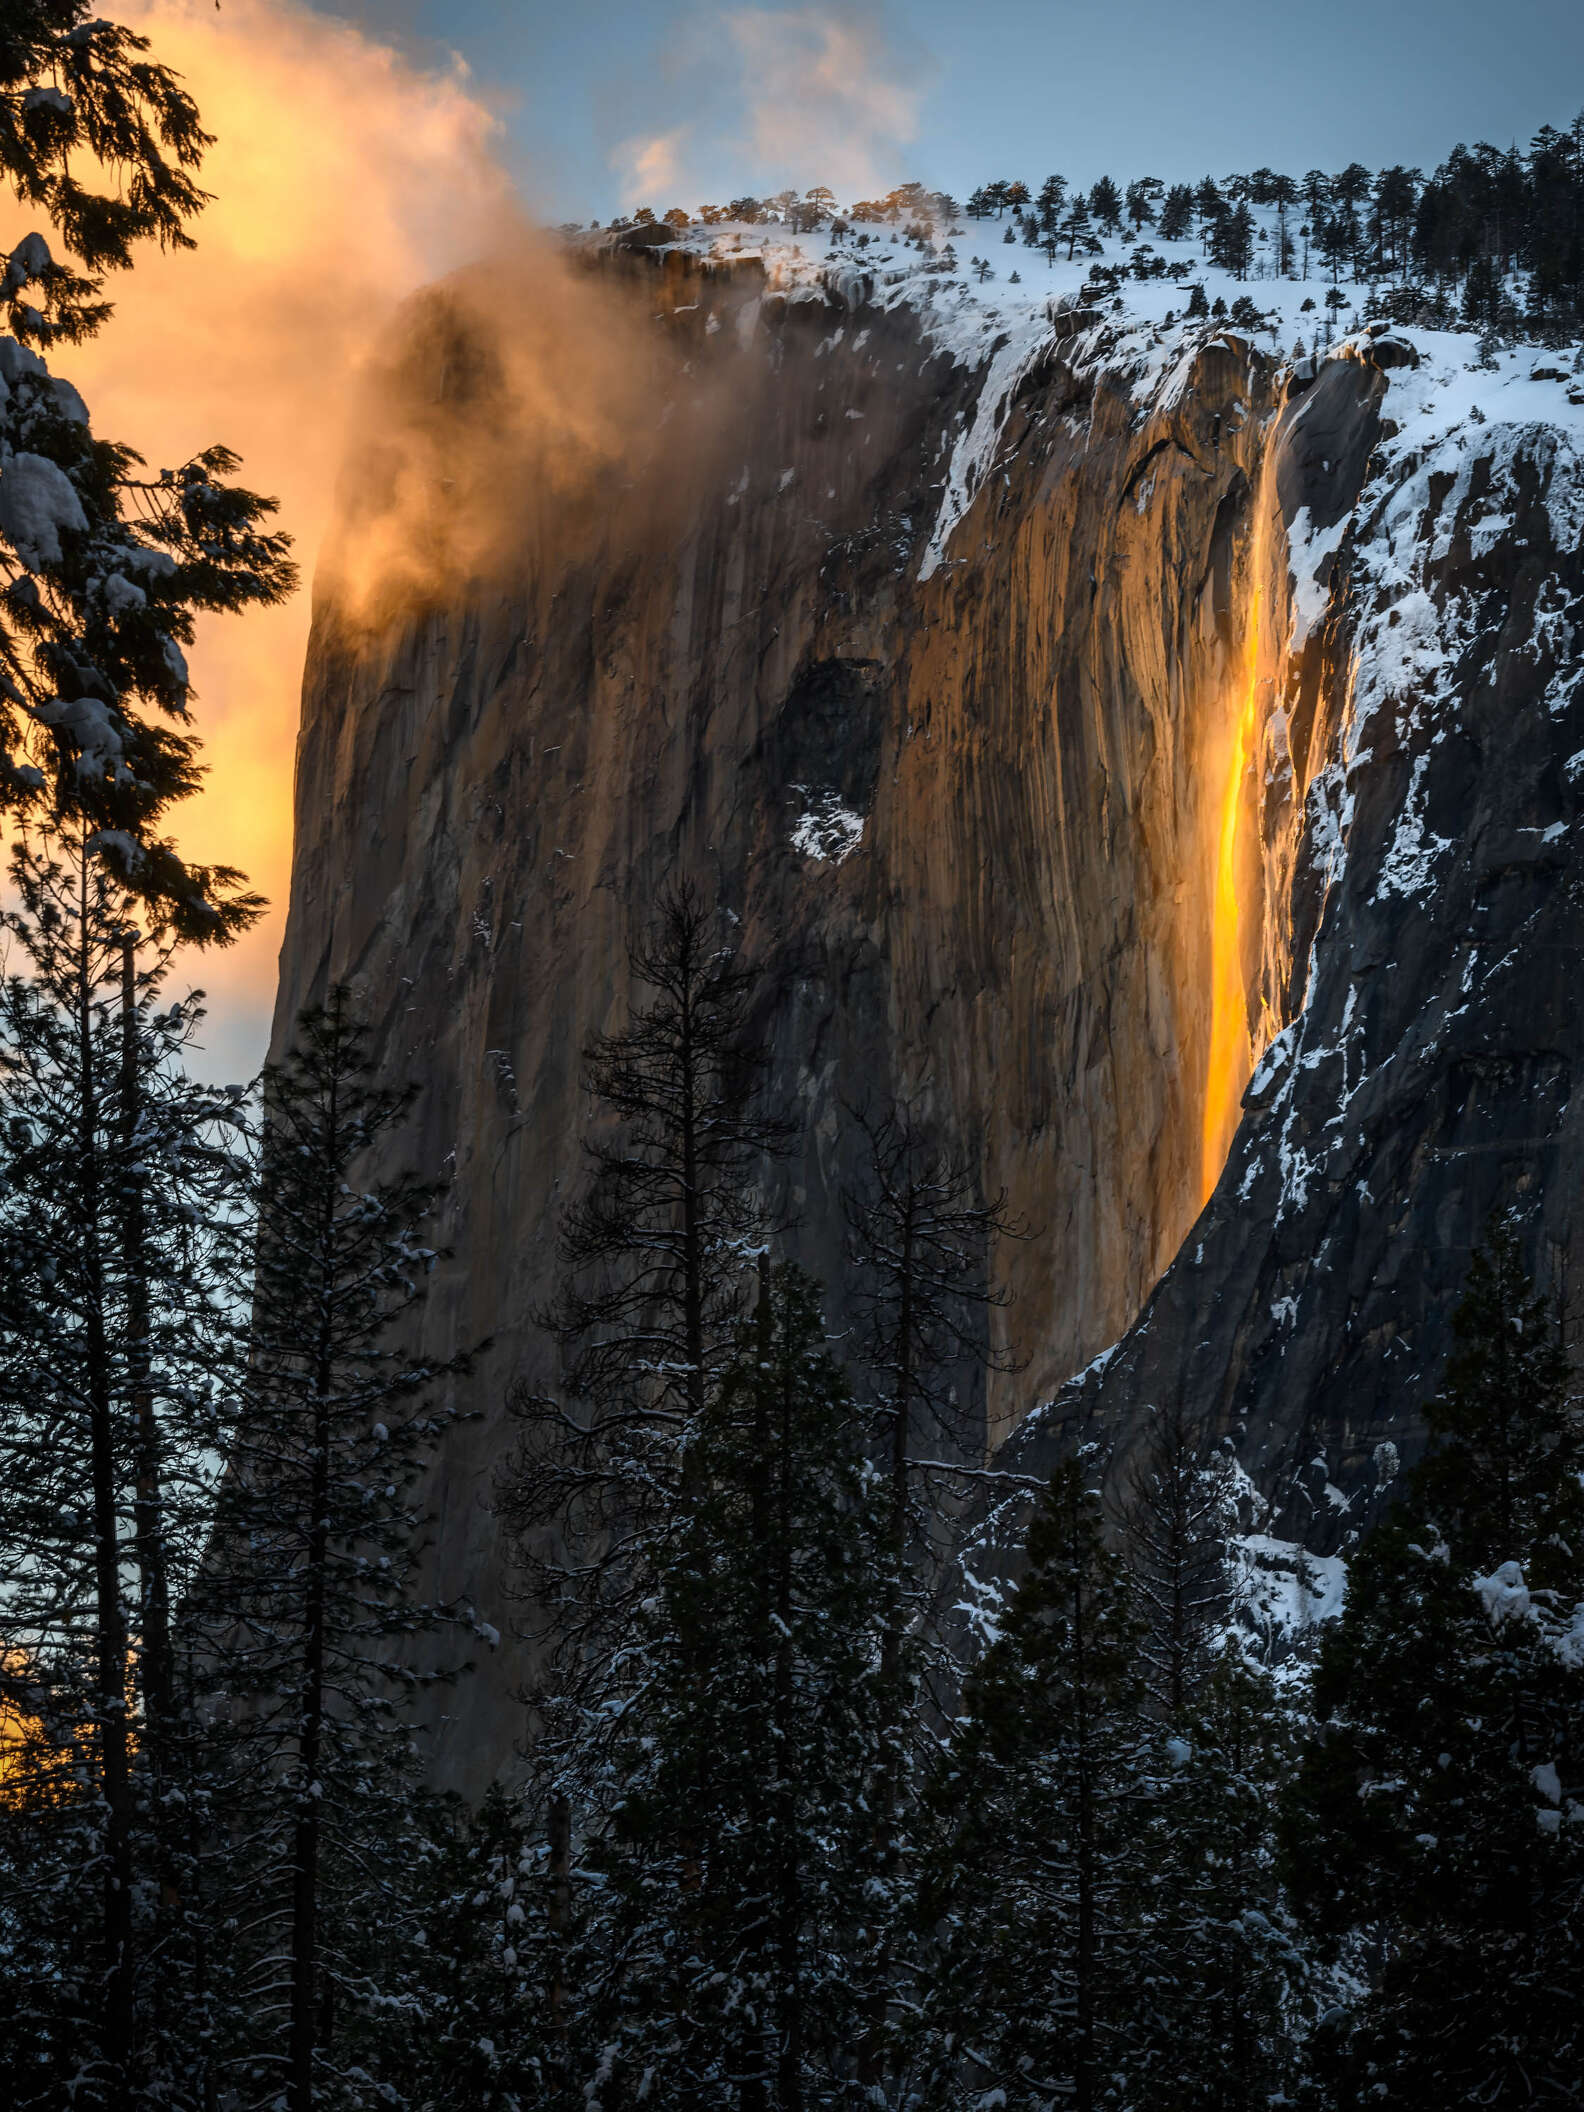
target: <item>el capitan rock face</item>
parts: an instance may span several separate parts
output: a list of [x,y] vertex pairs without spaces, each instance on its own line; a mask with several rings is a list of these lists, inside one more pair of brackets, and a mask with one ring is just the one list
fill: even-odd
[[[410,1158],[454,1175],[425,1337],[442,1353],[489,1333],[474,1405],[434,1475],[439,1581],[507,1630],[509,1583],[487,1499],[510,1440],[507,1386],[551,1371],[533,1315],[550,1288],[556,1210],[579,1176],[579,1049],[627,1004],[626,944],[666,875],[688,872],[716,891],[761,965],[775,1094],[799,1115],[805,1143],[783,1177],[803,1259],[833,1277],[857,1100],[916,1092],[1040,1236],[990,1258],[1017,1294],[1011,1324],[1027,1368],[989,1382],[985,1433],[1031,1467],[1092,1422],[1125,1432],[1174,1384],[1210,1399],[1273,1495],[1305,1456],[1368,1484],[1378,1431],[1410,1441],[1408,1369],[1431,1371],[1475,1222],[1518,1165],[1543,1188],[1540,1160],[1503,1151],[1566,1108],[1572,1001],[1553,821],[1571,818],[1563,729],[1532,651],[1552,594],[1578,585],[1534,518],[1473,536],[1474,486],[1397,525],[1403,563],[1446,531],[1421,588],[1437,622],[1443,586],[1474,628],[1434,678],[1469,722],[1444,738],[1349,672],[1401,593],[1359,560],[1413,478],[1382,463],[1389,376],[1366,342],[1303,386],[1236,337],[1205,336],[1153,362],[1118,325],[1059,326],[985,370],[937,349],[915,316],[848,282],[789,299],[749,264],[721,273],[673,253],[604,265],[660,360],[640,466],[537,509],[510,557],[438,600],[358,617],[326,595],[315,614],[298,761],[296,858],[275,1035],[335,976],[352,979],[374,1017],[388,1070],[423,1086]],[[459,1692],[438,1752],[445,1779],[471,1789],[510,1758],[524,1664],[510,1643]],[[1251,1049],[1308,997],[1303,1017],[1262,1070],[1226,1170],[1204,1215],[1207,1100],[1235,1104]],[[1453,844],[1424,894],[1378,892],[1412,800],[1425,838]],[[1213,1081],[1217,997],[1231,959],[1243,1070]],[[1106,1369],[1063,1383],[1124,1335]],[[1528,968],[1495,965],[1515,941]]]

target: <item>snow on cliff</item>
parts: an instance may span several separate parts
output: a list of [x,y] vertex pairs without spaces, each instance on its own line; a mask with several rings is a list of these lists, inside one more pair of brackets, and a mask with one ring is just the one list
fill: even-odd
[[[1136,241],[1111,238],[1097,255],[1047,260],[1043,251],[1005,240],[1011,220],[965,221],[955,235],[914,240],[901,224],[796,233],[777,223],[695,225],[676,231],[676,246],[716,261],[761,261],[768,293],[847,308],[858,331],[864,309],[912,309],[928,352],[984,372],[976,410],[956,435],[936,521],[920,564],[922,578],[949,561],[948,542],[992,464],[1008,407],[1025,372],[1057,341],[1073,366],[1104,362],[1110,372],[1130,374],[1136,402],[1163,404],[1187,382],[1197,347],[1218,328],[1229,327],[1268,355],[1296,364],[1359,355],[1368,338],[1382,334],[1373,288],[1350,283],[1338,290],[1338,306],[1325,279],[1262,276],[1274,247],[1275,213],[1257,209],[1256,263],[1247,281],[1207,264],[1199,241],[1164,242],[1148,227]],[[1391,416],[1401,428],[1390,459],[1447,445],[1466,463],[1480,452],[1480,424],[1553,426],[1584,443],[1584,355],[1524,345],[1496,354],[1496,367],[1482,366],[1474,334],[1392,330],[1401,349],[1391,370]],[[1300,625],[1312,624],[1324,599],[1312,590],[1313,574],[1335,546],[1341,530],[1307,542],[1307,524],[1293,524]],[[1227,311],[1246,301],[1260,312],[1259,324],[1186,315],[1193,287]],[[1142,267],[1164,275],[1133,277]]]

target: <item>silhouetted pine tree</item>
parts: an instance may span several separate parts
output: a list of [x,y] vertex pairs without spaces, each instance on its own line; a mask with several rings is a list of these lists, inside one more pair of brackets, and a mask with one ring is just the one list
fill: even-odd
[[19,1882],[0,1918],[0,1941],[24,1946],[10,1958],[13,1998],[0,2038],[19,2101],[45,2100],[73,2074],[83,2105],[162,2101],[196,2088],[204,2030],[203,1931],[195,1837],[208,1790],[207,1737],[172,1637],[171,1610],[201,1551],[237,1338],[228,1295],[246,1175],[233,1133],[241,1096],[191,1084],[181,1059],[202,1012],[198,1000],[161,1004],[166,957],[156,948],[141,965],[137,910],[82,824],[26,831],[12,850],[13,906],[3,917],[18,968],[0,988],[0,1664],[8,1713],[27,1726],[27,1757],[6,1768],[0,1856]]
[[1266,1672],[1249,1662],[1234,1638],[1207,1652],[1193,1695],[1163,1741],[1150,1797],[1141,1801],[1136,1851],[1141,1874],[1135,1912],[1139,1957],[1136,2006],[1119,2039],[1117,2069],[1127,2082],[1127,2101],[1160,2112],[1247,2112],[1285,2101],[1298,2080],[1304,2036],[1330,1995],[1330,1982],[1315,1961],[1279,1881],[1276,1819],[1280,1794],[1292,1770],[1298,1741],[1295,1717]]
[[[182,1082],[177,1053],[198,1014],[187,1004],[162,1017],[151,1002],[167,942],[225,943],[262,907],[230,869],[189,866],[160,830],[169,808],[198,783],[185,658],[196,612],[280,600],[295,582],[285,538],[266,529],[273,504],[226,483],[236,458],[213,447],[178,470],[145,477],[132,450],[95,437],[78,391],[49,373],[44,353],[92,335],[108,317],[104,273],[129,266],[140,241],[187,247],[204,135],[193,102],[141,38],[72,0],[18,0],[0,37],[0,184],[48,226],[4,241],[0,293],[11,335],[0,342],[0,806],[34,828],[19,854],[17,924],[31,974],[8,986],[10,1307],[3,1353],[13,1389],[12,1432],[36,1467],[0,1533],[8,1669],[22,1668],[32,1750],[50,1775],[40,1808],[58,1840],[88,1811],[94,1847],[75,1875],[36,1833],[25,1849],[34,1879],[53,1866],[60,1884],[29,1887],[31,1924],[54,1955],[28,1982],[38,1996],[84,2012],[67,2057],[80,2063],[79,2101],[127,2102],[130,2092],[180,2090],[168,2064],[169,1977],[197,1967],[191,1854],[194,1747],[169,1629],[170,1609],[193,1544],[193,1448],[213,1447],[218,1425],[198,1371],[223,1332],[210,1308],[209,1239],[223,1235],[227,1208],[196,1173],[227,1104]],[[47,2065],[60,2043],[41,2027],[28,2052]],[[34,1911],[53,1895],[65,1915],[50,1932]],[[68,1791],[55,1764],[68,1749],[81,1766]],[[101,1886],[100,1910],[84,1909],[78,1877]],[[95,1628],[87,1692],[81,1640],[85,1620]]]
[[815,1285],[794,1267],[766,1271],[756,1314],[740,1326],[736,1352],[693,1437],[693,1471],[629,1649],[641,1655],[645,1676],[623,1709],[612,1756],[608,1806],[582,1852],[599,1885],[585,1897],[582,1943],[589,1959],[570,1995],[589,2064],[578,2084],[601,2103],[656,2101],[680,2107],[807,2108],[850,2102],[850,2057],[861,2025],[873,1841],[864,1800],[881,1729],[874,1671],[888,1590],[874,1489],[849,1388],[827,1349]]
[[1091,188],[1088,199],[1089,209],[1096,223],[1108,232],[1114,232],[1121,224],[1123,201],[1122,194],[1115,182],[1108,176],[1101,176]]
[[455,1676],[470,1609],[432,1601],[422,1587],[427,1523],[416,1485],[458,1412],[443,1396],[467,1359],[432,1362],[414,1356],[403,1338],[436,1256],[423,1237],[436,1189],[409,1178],[370,1180],[361,1170],[405,1121],[413,1094],[373,1084],[367,1033],[340,987],[301,1018],[294,1047],[266,1073],[254,1267],[249,1363],[221,1484],[212,1545],[188,1611],[230,1747],[222,1850],[231,1880],[237,1932],[230,1959],[233,2076],[303,2112],[317,2105],[393,2103],[391,2080],[369,2081],[369,2023],[420,1971],[411,1860],[428,1852],[413,1800],[415,1746],[408,1708],[427,1687]]
[[965,1683],[963,1710],[936,1793],[943,1840],[921,1896],[921,1923],[931,1947],[921,2009],[920,2090],[927,2105],[996,2104],[1031,2112],[1064,2102],[1086,2112],[1102,2103],[1139,1999],[1138,1849],[1142,1808],[1153,1794],[1155,1765],[1139,1673],[1139,1626],[1124,1565],[1106,1545],[1098,1497],[1088,1485],[1084,1461],[1070,1460],[1056,1471],[1028,1532],[1026,1570],[1006,1607],[997,1638]]
[[542,1751],[563,1729],[587,1759],[583,1729],[624,1679],[623,1647],[650,1592],[690,1466],[692,1439],[731,1362],[769,1225],[758,1194],[768,1162],[785,1149],[790,1130],[760,1102],[765,1058],[751,1031],[758,974],[735,953],[722,919],[685,883],[663,892],[654,926],[628,957],[635,982],[650,993],[619,1031],[596,1039],[585,1054],[584,1084],[596,1119],[585,1142],[592,1178],[562,1222],[562,1295],[542,1317],[564,1349],[566,1398],[519,1390],[512,1403],[524,1436],[501,1482],[498,1503],[517,1544],[526,1602],[549,1660],[539,1706]]
[[991,1274],[997,1240],[1026,1237],[999,1196],[985,1202],[966,1159],[943,1145],[913,1108],[903,1105],[856,1117],[864,1141],[858,1181],[843,1195],[848,1229],[846,1260],[857,1321],[855,1347],[871,1378],[870,1442],[882,1482],[889,1562],[898,1586],[881,1635],[880,1690],[887,1728],[882,1766],[871,1788],[878,1887],[874,1928],[880,1947],[872,1972],[877,2013],[859,2065],[865,2083],[878,2084],[883,2060],[884,2014],[896,1990],[895,1922],[912,1895],[920,1772],[933,1748],[919,1681],[934,1666],[937,1703],[956,1673],[943,1659],[930,1619],[941,1559],[928,1528],[942,1506],[920,1503],[921,1494],[946,1494],[959,1474],[979,1471],[986,1443],[979,1389],[987,1372],[1014,1369],[1010,1351],[991,1337],[995,1317],[1011,1300]]
[[1143,1652],[1147,1693],[1163,1722],[1181,1724],[1217,1658],[1233,1607],[1227,1543],[1236,1523],[1229,1458],[1212,1445],[1206,1420],[1179,1403],[1152,1411],[1147,1436],[1131,1469],[1122,1505],[1124,1543],[1144,1623]]
[[475,1810],[454,1799],[432,1801],[424,1831],[428,1851],[409,1877],[423,1938],[413,1972],[410,1999],[401,2013],[388,2019],[382,2067],[397,2072],[410,2099],[433,2112],[520,2112],[565,2101],[556,2095],[558,2073],[553,2059],[555,1968],[549,1956],[545,1859],[532,1837],[522,1799],[497,1783],[492,1784]]
[[1294,2080],[1301,2031],[1313,2013],[1318,1975],[1306,1953],[1277,1878],[1276,1800],[1297,1746],[1295,1722],[1267,1673],[1248,1662],[1235,1627],[1236,1593],[1228,1553],[1236,1518],[1230,1458],[1211,1444],[1207,1422],[1178,1404],[1156,1412],[1124,1493],[1122,1533],[1143,1623],[1141,1655],[1148,1709],[1164,1732],[1152,1795],[1140,1800],[1139,1999],[1117,2063],[1133,2102],[1166,2112],[1265,2106]]
[[100,855],[114,862],[126,891],[151,906],[144,919],[202,943],[248,922],[260,906],[227,870],[189,867],[156,831],[160,812],[196,785],[196,738],[183,722],[190,693],[182,649],[193,637],[193,612],[280,600],[296,583],[284,536],[265,531],[272,504],[226,482],[237,459],[213,447],[178,470],[146,478],[132,450],[94,437],[77,390],[49,374],[42,352],[93,335],[111,311],[101,295],[104,272],[129,266],[138,242],[190,247],[185,224],[203,203],[194,172],[208,139],[178,78],[149,58],[147,40],[92,15],[82,0],[15,0],[0,41],[0,89],[9,116],[0,130],[0,183],[51,227],[0,245],[0,296],[13,337],[0,343],[0,436],[8,459],[0,500],[0,766],[0,806],[15,812],[77,813],[101,831]]
[[1339,2106],[1564,2103],[1575,2093],[1581,2052],[1578,2004],[1564,1995],[1584,1970],[1584,1684],[1576,1609],[1584,1597],[1584,1432],[1550,1314],[1524,1275],[1513,1225],[1497,1222],[1473,1263],[1442,1391],[1426,1410],[1433,1448],[1404,1486],[1398,1509],[1353,1561],[1345,1612],[1323,1645],[1314,1689],[1318,1734],[1305,1758],[1290,1805],[1288,1850],[1301,1898],[1324,1933],[1364,1929],[1383,1952],[1377,1984],[1361,2006],[1322,2035],[1316,2059],[1330,2102]]
[[1188,239],[1193,232],[1194,198],[1192,187],[1184,184],[1175,184],[1168,189],[1162,207],[1159,222],[1159,233],[1162,239],[1176,241]]

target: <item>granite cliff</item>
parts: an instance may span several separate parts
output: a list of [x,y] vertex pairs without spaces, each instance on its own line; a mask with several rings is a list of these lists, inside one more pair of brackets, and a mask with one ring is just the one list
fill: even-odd
[[[1025,1367],[988,1383],[985,1445],[1029,1472],[1089,1428],[1129,1438],[1151,1403],[1182,1390],[1211,1407],[1290,1536],[1331,1552],[1404,1448],[1477,1227],[1498,1199],[1523,1203],[1543,1272],[1563,1268],[1579,1145],[1568,1123],[1577,923],[1565,864],[1583,754],[1577,453],[1554,419],[1451,421],[1431,390],[1439,351],[1372,327],[1322,359],[1282,360],[1239,335],[1070,302],[987,324],[973,345],[861,270],[798,271],[742,245],[734,256],[608,248],[592,258],[612,324],[643,346],[645,393],[629,456],[571,491],[538,481],[507,544],[436,594],[319,598],[305,682],[293,881],[275,1036],[335,976],[357,984],[392,1072],[422,1084],[413,1158],[451,1173],[444,1266],[422,1322],[438,1352],[492,1334],[473,1405],[434,1478],[439,1580],[509,1632],[511,1607],[489,1500],[510,1380],[546,1368],[532,1314],[548,1286],[557,1205],[579,1173],[578,1050],[624,1010],[627,942],[663,876],[691,872],[718,893],[760,964],[776,1095],[800,1115],[804,1145],[784,1176],[804,1259],[833,1274],[854,1100],[916,1094],[1040,1236],[986,1259],[1016,1293],[1009,1321]],[[442,289],[410,323],[401,384],[431,426],[486,417],[495,380],[466,289]],[[509,1642],[465,1693],[439,1747],[446,1779],[476,1786],[509,1756],[521,1664]]]

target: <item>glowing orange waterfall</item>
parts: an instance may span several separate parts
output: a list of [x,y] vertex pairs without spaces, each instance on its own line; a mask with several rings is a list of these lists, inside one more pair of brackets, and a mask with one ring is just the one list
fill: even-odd
[[1262,507],[1255,540],[1253,575],[1244,639],[1235,730],[1221,800],[1214,883],[1212,926],[1211,1027],[1202,1131],[1202,1197],[1207,1199],[1220,1174],[1239,1118],[1241,1097],[1252,1070],[1254,1052],[1249,1032],[1241,908],[1238,893],[1240,832],[1245,818],[1245,778],[1257,738],[1264,524]]

